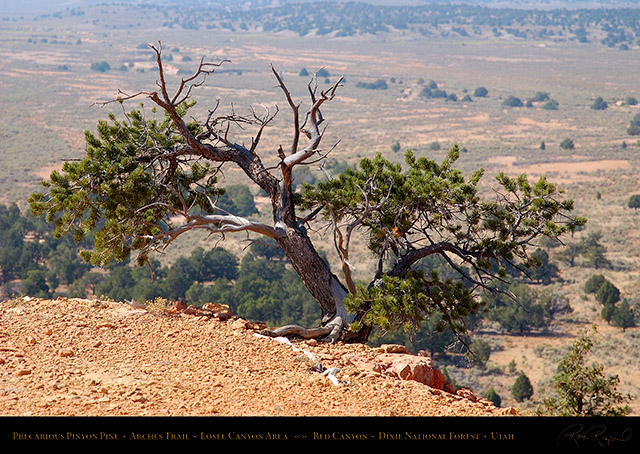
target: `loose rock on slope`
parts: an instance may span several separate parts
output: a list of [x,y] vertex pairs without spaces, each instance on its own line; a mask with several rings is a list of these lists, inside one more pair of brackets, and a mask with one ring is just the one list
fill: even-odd
[[497,408],[487,401],[476,398],[469,389],[453,393],[439,372],[430,366],[430,359],[362,345],[325,344],[312,341],[291,342],[257,335],[263,327],[232,316],[219,305],[200,310],[187,306],[137,308],[126,303],[62,298],[51,300],[26,298],[0,302],[0,415],[9,416],[144,416],[493,416],[516,415],[516,410]]

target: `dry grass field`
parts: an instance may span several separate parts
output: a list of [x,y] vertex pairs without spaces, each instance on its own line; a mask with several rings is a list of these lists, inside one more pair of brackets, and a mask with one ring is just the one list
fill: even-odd
[[[300,37],[291,33],[231,33],[150,26],[110,29],[103,19],[98,26],[85,19],[45,19],[0,22],[0,139],[0,203],[15,202],[24,209],[28,195],[39,188],[37,183],[65,160],[79,158],[84,152],[83,132],[118,106],[95,104],[116,98],[118,89],[128,93],[154,89],[156,77],[151,51],[139,48],[141,44],[162,40],[174,84],[179,82],[183,70],[193,70],[199,58],[231,60],[192,96],[199,101],[193,115],[205,113],[220,99],[222,108],[263,105],[271,109],[282,107],[280,115],[263,140],[261,152],[275,160],[277,145],[289,142],[290,117],[269,67],[270,63],[281,73],[296,99],[305,100],[308,78],[299,76],[302,67],[312,72],[325,67],[330,73],[329,81],[318,80],[321,87],[344,75],[346,81],[324,113],[329,125],[325,144],[339,142],[331,157],[354,165],[360,158],[382,153],[400,163],[403,154],[390,151],[394,142],[418,154],[441,158],[455,142],[464,149],[458,164],[465,173],[484,166],[487,186],[500,170],[510,174],[546,175],[576,201],[575,214],[588,217],[588,225],[577,237],[599,231],[614,269],[603,271],[631,303],[640,303],[640,214],[626,206],[629,195],[640,192],[640,142],[626,133],[628,122],[640,109],[623,102],[629,96],[640,97],[640,49],[622,51],[592,44],[490,39],[437,39],[398,33],[350,38]],[[492,346],[490,366],[494,373],[458,370],[457,381],[467,383],[480,394],[492,385],[507,405],[535,409],[536,401],[548,389],[557,363],[577,334],[594,324],[599,326],[593,359],[605,365],[605,372],[621,376],[620,390],[639,397],[632,402],[633,415],[640,415],[640,328],[617,329],[600,320],[596,300],[583,294],[582,285],[596,270],[560,264],[563,280],[552,288],[569,299],[573,312],[558,319],[548,332],[525,337],[480,333]],[[509,388],[520,370],[527,373],[536,391],[532,402],[520,404],[512,400]],[[544,91],[558,102],[558,110],[544,110],[538,102],[531,107],[505,107],[502,101],[511,95],[526,99]],[[457,95],[457,102],[419,97],[424,81],[435,80],[440,88]],[[372,267],[362,247],[353,257],[358,278],[369,277]],[[206,240],[187,234],[175,250],[186,252]],[[388,90],[368,90],[356,83],[386,79]],[[112,69],[103,73],[90,70],[93,62],[107,61]],[[600,111],[589,108],[597,96],[608,102],[610,108]],[[558,146],[565,137],[574,140],[575,149],[566,150]],[[481,85],[489,90],[486,98],[473,97],[473,91]],[[243,177],[230,169],[225,172],[226,179],[236,182]],[[327,238],[317,238],[327,253],[332,250]],[[230,248],[241,254],[243,242],[232,242]],[[252,131],[243,131],[242,141],[250,142]],[[473,100],[461,101],[467,93]],[[133,101],[124,108],[138,107]]]

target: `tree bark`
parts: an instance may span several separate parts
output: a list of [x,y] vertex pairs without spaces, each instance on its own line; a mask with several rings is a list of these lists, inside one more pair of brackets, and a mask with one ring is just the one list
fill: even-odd
[[344,324],[348,324],[353,318],[347,311],[343,301],[349,293],[335,274],[333,274],[329,266],[319,254],[304,228],[298,223],[292,198],[292,188],[288,172],[284,172],[285,177],[271,198],[276,235],[275,239],[286,254],[292,266],[309,292],[317,302],[321,310],[323,325],[339,316]]

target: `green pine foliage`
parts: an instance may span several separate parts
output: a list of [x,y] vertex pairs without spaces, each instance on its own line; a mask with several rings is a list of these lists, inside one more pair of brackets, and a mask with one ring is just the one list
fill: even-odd
[[229,305],[234,313],[249,320],[262,321],[276,325],[284,325],[294,323],[301,323],[311,326],[318,324],[321,316],[319,310],[298,276],[287,264],[286,259],[272,246],[255,243],[248,254],[243,258],[238,269],[237,278],[233,280],[222,278],[209,283],[195,282],[186,292],[186,300],[195,305],[200,305],[206,302],[222,302]]
[[225,187],[224,191],[217,204],[221,208],[231,213],[233,213],[239,216],[250,216],[258,213],[253,196],[249,188],[243,184],[236,184]]
[[[83,251],[83,258],[94,265],[103,266],[113,260],[122,261],[128,258],[132,250],[143,250],[138,262],[145,263],[150,247],[163,229],[161,223],[169,223],[175,207],[189,208],[207,213],[212,211],[210,200],[218,197],[224,192],[215,187],[216,179],[210,163],[180,161],[180,147],[183,141],[170,117],[146,119],[142,109],[127,113],[124,121],[118,121],[113,113],[109,115],[109,121],[99,121],[96,134],[86,131],[87,153],[82,161],[66,161],[61,172],[54,171],[49,180],[42,182],[49,194],[36,193],[28,200],[35,216],[44,215],[47,222],[54,223],[56,237],[71,233],[78,242],[95,231],[94,249]],[[178,113],[183,117],[194,103],[183,103]],[[196,132],[196,125],[187,125]],[[164,150],[174,150],[167,154]]]
[[24,295],[41,298],[48,298],[51,296],[51,292],[44,270],[38,269],[28,270],[25,278],[22,282],[22,291]]
[[39,264],[46,254],[39,243],[26,241],[25,236],[36,229],[35,225],[22,215],[17,205],[13,204],[9,206],[0,205],[0,285],[4,284],[25,274],[26,272],[40,268]]
[[[572,200],[560,200],[558,190],[544,178],[532,184],[524,175],[514,179],[500,173],[496,179],[504,195],[502,200],[481,201],[476,187],[483,175],[483,170],[476,171],[468,181],[453,165],[460,154],[456,145],[441,164],[423,157],[417,158],[410,150],[406,155],[406,170],[379,155],[372,159],[362,159],[359,169],[348,169],[333,180],[305,186],[299,204],[308,210],[323,205],[326,218],[338,222],[356,221],[366,230],[369,250],[379,260],[379,272],[372,285],[361,286],[346,300],[350,310],[366,312],[362,322],[380,326],[383,330],[404,329],[408,333],[435,314],[439,315],[443,330],[446,326],[462,337],[465,333],[464,320],[484,307],[484,302],[474,297],[479,286],[465,285],[465,278],[477,285],[478,277],[464,271],[463,266],[468,266],[484,277],[506,275],[506,267],[517,263],[523,268],[539,264],[539,257],[529,255],[526,251],[529,237],[542,235],[557,237],[583,224],[586,220],[565,218],[558,222],[558,214],[572,210]],[[447,261],[456,272],[453,278],[444,278],[436,272],[420,270],[413,258],[435,255]],[[459,254],[457,262],[452,261],[445,252]],[[385,269],[385,257],[389,257],[390,265]]]

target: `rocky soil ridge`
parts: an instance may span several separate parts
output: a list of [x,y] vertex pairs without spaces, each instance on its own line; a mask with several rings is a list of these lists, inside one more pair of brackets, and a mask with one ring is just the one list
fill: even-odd
[[266,326],[233,316],[226,305],[208,304],[200,308],[159,300],[144,307],[124,302],[62,298],[49,300],[27,297],[0,302],[0,415],[9,416],[399,416],[519,416],[514,408],[498,408],[469,389],[453,389],[429,357],[407,353],[403,346],[387,345],[377,348],[360,345],[330,344],[321,342],[267,337],[259,333]]

